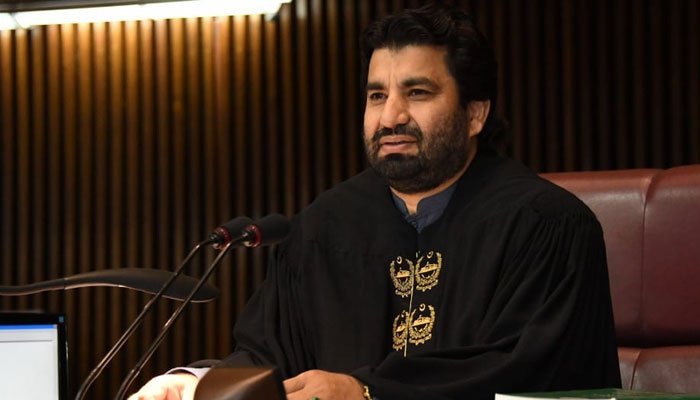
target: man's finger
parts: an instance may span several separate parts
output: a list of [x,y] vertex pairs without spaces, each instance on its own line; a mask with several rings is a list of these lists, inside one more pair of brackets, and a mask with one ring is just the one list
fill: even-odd
[[148,384],[135,393],[128,398],[128,400],[146,400],[144,399],[153,400],[160,400],[167,399],[167,390],[162,387],[154,386],[153,384],[149,385]]
[[287,394],[287,400],[309,400],[314,396],[311,396],[305,393],[306,392],[302,390],[289,394]]
[[286,379],[283,383],[286,393],[289,394],[301,390],[304,386],[306,381],[304,376],[303,375],[298,375],[292,378]]
[[184,400],[193,400],[194,398],[195,391],[197,387],[197,385],[186,385],[183,390],[182,393],[181,399]]

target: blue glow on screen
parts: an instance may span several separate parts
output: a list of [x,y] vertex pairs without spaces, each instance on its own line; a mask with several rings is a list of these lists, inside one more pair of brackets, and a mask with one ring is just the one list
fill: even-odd
[[52,329],[56,328],[56,324],[47,324],[43,325],[0,325],[0,330],[30,330],[35,329],[33,330],[46,329]]

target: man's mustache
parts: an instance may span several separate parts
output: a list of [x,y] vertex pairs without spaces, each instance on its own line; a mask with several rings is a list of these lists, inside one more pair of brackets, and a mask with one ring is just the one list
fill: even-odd
[[422,141],[423,137],[422,131],[417,126],[401,125],[397,125],[394,129],[386,128],[381,128],[375,132],[375,133],[372,137],[372,142],[375,143],[379,142],[380,139],[386,136],[399,135],[406,135],[415,138],[418,142]]

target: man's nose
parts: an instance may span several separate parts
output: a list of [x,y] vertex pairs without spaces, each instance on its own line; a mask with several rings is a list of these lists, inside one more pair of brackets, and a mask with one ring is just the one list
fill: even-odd
[[394,129],[398,126],[407,124],[409,122],[410,118],[406,101],[398,96],[389,96],[384,105],[380,119],[380,124],[382,128]]

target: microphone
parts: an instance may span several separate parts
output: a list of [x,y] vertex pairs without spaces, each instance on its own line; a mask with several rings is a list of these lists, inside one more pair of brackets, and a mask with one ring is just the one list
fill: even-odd
[[[226,245],[231,242],[232,232],[236,232],[251,224],[252,220],[244,215],[231,220],[213,230],[205,240],[200,242],[192,249],[174,272],[168,273],[169,277],[167,281],[161,285],[160,290],[148,302],[136,318],[84,381],[76,395],[75,400],[80,400],[84,399],[87,392],[90,387],[105,368],[141,324],[153,306],[170,288],[174,283],[177,287],[177,279],[181,274],[185,266],[196,253],[205,245],[210,244],[215,246]],[[185,299],[188,304],[189,298],[198,293],[202,284],[198,281],[194,288],[188,287],[189,293]]]
[[207,281],[220,261],[232,247],[241,244],[247,247],[255,247],[275,244],[285,239],[289,232],[290,226],[288,219],[280,214],[271,214],[261,219],[254,224],[248,224],[242,228],[237,236],[232,236],[231,240],[223,245],[214,261],[210,265],[188,296],[173,313],[164,325],[159,334],[141,358],[127,376],[114,399],[119,400],[124,399],[129,388],[165,337],[165,336],[187,306],[200,286]]
[[247,217],[243,216],[242,217],[238,217],[231,220],[214,229],[210,234],[207,240],[210,241],[213,247],[218,250],[222,248],[233,239],[233,235],[237,235],[245,228],[253,225],[253,220]]
[[[159,290],[171,277],[171,272],[162,270],[141,268],[121,268],[119,269],[107,269],[82,273],[62,278],[24,285],[8,286],[0,286],[0,296],[18,296],[56,290],[67,290],[85,287],[99,287],[103,286],[127,288],[155,295]],[[182,274],[162,295],[166,297],[177,300],[184,300],[197,283],[196,279]],[[198,302],[205,302],[215,299],[218,295],[218,289],[206,283],[202,290],[198,291],[193,301]]]

